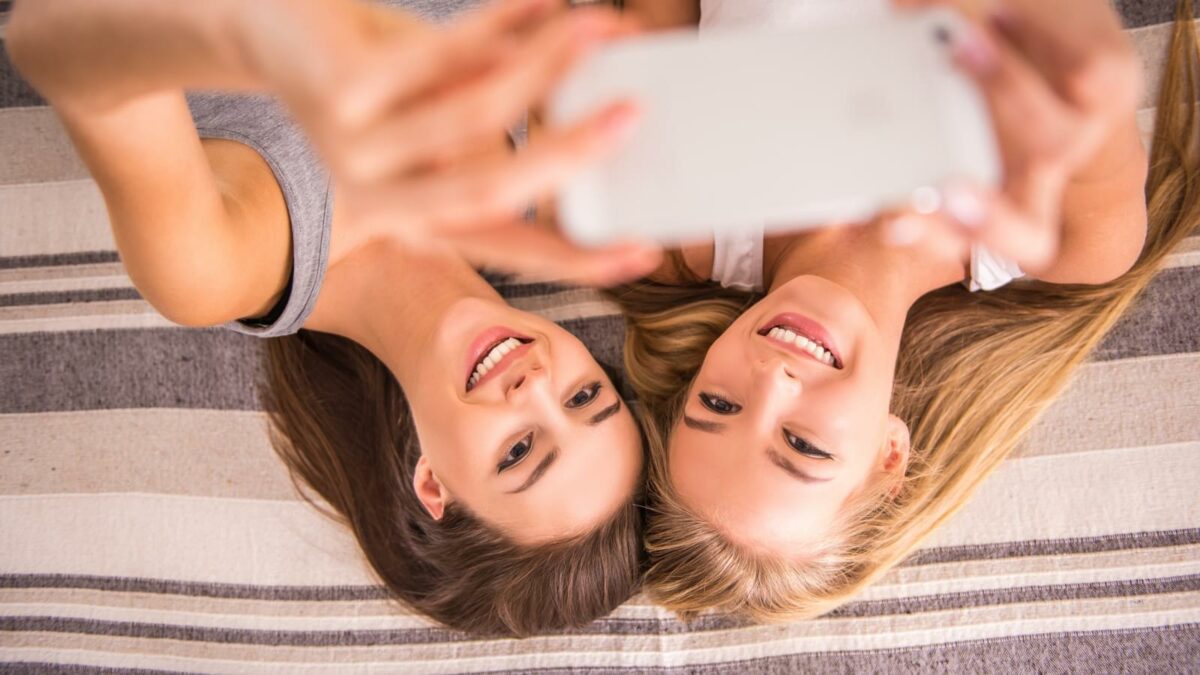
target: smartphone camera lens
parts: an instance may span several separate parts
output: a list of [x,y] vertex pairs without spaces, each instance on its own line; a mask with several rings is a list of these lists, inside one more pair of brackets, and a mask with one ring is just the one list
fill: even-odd
[[949,45],[951,41],[951,33],[947,27],[938,25],[934,30],[934,37],[937,42],[942,45]]

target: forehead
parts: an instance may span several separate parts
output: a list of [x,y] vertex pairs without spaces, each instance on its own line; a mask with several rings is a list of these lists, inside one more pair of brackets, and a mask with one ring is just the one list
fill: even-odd
[[825,535],[837,516],[850,488],[840,483],[810,485],[798,483],[772,464],[766,453],[766,440],[732,429],[725,434],[715,435],[688,428],[680,423],[668,442],[669,479],[679,499],[689,508],[732,539],[753,548],[792,553]]

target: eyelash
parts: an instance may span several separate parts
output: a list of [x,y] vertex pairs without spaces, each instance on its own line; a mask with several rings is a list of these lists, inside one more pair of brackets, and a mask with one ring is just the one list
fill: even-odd
[[715,395],[703,392],[697,396],[704,407],[710,411],[720,415],[731,415],[736,414],[742,410],[742,406]]
[[[533,433],[531,432],[510,448],[508,454],[503,458],[497,468],[497,473],[500,473],[518,464],[532,452],[533,444]],[[522,446],[526,449],[519,457],[513,457],[514,450]]]
[[[570,409],[578,409],[586,406],[595,400],[602,388],[601,382],[593,382],[583,387],[563,405]],[[574,404],[573,403],[581,394],[587,394],[586,399]]]
[[[518,464],[531,453],[533,445],[533,433],[531,432],[511,447],[509,451],[497,466],[497,473],[500,473]],[[598,382],[593,382],[580,389],[564,406],[571,408],[582,408],[594,401],[602,388],[602,384]],[[520,456],[514,456],[514,452],[519,448],[525,448]],[[573,403],[582,393],[587,397],[577,403]]]
[[807,441],[785,430],[783,432],[785,441],[789,447],[801,454],[818,459],[829,460],[833,459],[832,455],[816,448]]

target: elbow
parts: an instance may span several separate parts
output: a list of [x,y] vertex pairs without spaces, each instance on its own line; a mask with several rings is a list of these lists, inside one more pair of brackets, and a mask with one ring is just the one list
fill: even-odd
[[192,275],[183,270],[174,270],[158,267],[151,269],[136,269],[127,265],[131,279],[141,295],[161,316],[178,325],[194,328],[203,328],[219,326],[239,318],[244,315],[241,311],[241,303],[233,300],[240,297],[235,287],[228,283],[220,283],[222,275],[206,274],[204,270],[193,270]]
[[145,299],[158,313],[171,322],[181,326],[192,328],[205,328],[219,326],[239,318],[226,307],[204,301],[194,301],[178,297],[165,297],[161,294],[144,294]]

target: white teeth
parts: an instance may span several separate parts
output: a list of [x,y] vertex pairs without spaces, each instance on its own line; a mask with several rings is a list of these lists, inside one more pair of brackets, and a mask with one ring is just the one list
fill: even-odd
[[767,337],[783,342],[788,342],[796,345],[827,365],[835,365],[835,360],[832,353],[816,342],[791,330],[777,326],[770,329],[767,333]]
[[468,384],[472,386],[485,376],[503,357],[521,345],[521,342],[515,338],[509,338],[495,346],[485,355],[477,365],[475,370],[468,380]]

